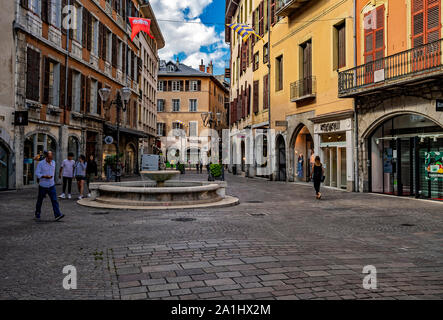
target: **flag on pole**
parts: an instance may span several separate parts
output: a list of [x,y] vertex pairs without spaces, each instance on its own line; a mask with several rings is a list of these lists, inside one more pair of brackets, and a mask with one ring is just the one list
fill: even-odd
[[128,19],[129,19],[131,26],[132,31],[131,38],[131,42],[139,32],[143,31],[148,34],[150,38],[154,39],[154,38],[150,32],[151,20],[149,19],[133,17],[129,17]]
[[377,29],[376,25],[377,19],[377,10],[372,10],[371,12],[364,17],[364,29],[367,30],[373,30]]
[[255,35],[256,36],[264,42],[263,38],[258,35],[254,30],[253,28],[246,24],[234,23],[233,23],[226,25],[229,27],[237,33],[242,37],[243,41],[246,41],[251,35]]

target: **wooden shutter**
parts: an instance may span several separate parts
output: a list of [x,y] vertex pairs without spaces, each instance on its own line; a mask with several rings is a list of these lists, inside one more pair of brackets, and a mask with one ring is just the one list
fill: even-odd
[[101,97],[99,93],[99,91],[102,87],[102,83],[100,82],[98,82],[97,87],[97,114],[100,115],[101,115],[102,111],[101,106],[102,108],[102,102]]
[[50,22],[51,12],[50,10],[51,0],[41,0],[41,17],[42,21],[49,24]]
[[372,11],[365,15],[366,16],[372,14],[374,14],[374,10],[376,14],[376,20],[375,25],[376,29],[365,29],[365,51],[364,55],[365,59],[365,64],[370,62],[384,57],[384,51],[385,47],[384,42],[384,24],[385,10],[384,5],[382,5]]
[[50,62],[49,58],[45,56],[43,62],[43,96],[42,103],[44,104],[48,104],[49,102],[49,88],[50,68]]
[[186,80],[185,83],[185,91],[190,91],[189,84],[190,83],[189,80]]
[[86,78],[82,73],[81,76],[81,97],[80,95],[81,101],[81,110],[84,114],[86,110],[85,102],[85,98],[86,84]]
[[264,2],[262,1],[259,6],[259,35],[262,36],[264,35]]
[[92,18],[92,14],[87,11],[87,50],[91,51],[92,37],[92,23],[93,19]]
[[59,101],[59,107],[65,109],[66,106],[65,101],[65,90],[67,78],[66,77],[66,68],[64,64],[60,64],[60,69],[59,76],[60,74],[59,83],[60,88]]
[[88,26],[87,28],[88,22],[88,12],[86,8],[84,7],[83,6],[82,13],[82,44],[83,48],[86,48],[87,46],[87,38]]
[[[252,27],[255,32],[257,31],[256,28],[256,10],[254,10],[252,16]],[[255,37],[257,36],[253,35],[251,36],[252,44],[253,46],[255,43]]]
[[105,61],[107,61],[107,36],[108,34],[107,29],[103,24],[103,39],[102,37],[103,45],[102,49],[103,59]]
[[98,23],[99,27],[98,45],[98,53],[99,57],[103,57],[103,24],[100,22]]
[[253,112],[256,113],[259,111],[259,80],[257,80],[253,82]]
[[118,67],[117,66],[117,36],[114,34],[112,34],[112,54],[111,63],[114,68]]
[[29,8],[28,1],[29,0],[20,0],[20,5],[25,8],[27,9]]
[[423,44],[431,43],[440,39],[440,12],[441,2],[438,0],[412,0],[412,41],[413,47],[417,47]]
[[27,50],[27,60],[26,83],[26,98],[31,100],[38,101],[39,99],[40,69],[40,53],[29,48]]
[[265,75],[263,79],[263,110],[268,109],[268,103],[269,105],[268,96],[269,87],[268,79],[269,81],[268,75]]
[[125,75],[126,73],[127,67],[126,58],[126,54],[127,46],[125,43],[122,47],[122,71]]
[[66,109],[70,111],[72,110],[72,93],[73,89],[72,86],[73,72],[71,68],[69,68],[68,71],[68,77],[67,82],[68,80],[67,93],[67,104]]
[[338,68],[342,68],[346,66],[346,41],[345,28],[346,30],[345,24],[342,24],[338,29]]
[[184,91],[184,81],[182,80],[179,81],[180,85],[180,91]]
[[91,109],[91,79],[88,77],[86,80],[86,88],[85,97],[86,109],[86,113],[90,113]]
[[271,0],[271,25],[273,26],[277,21],[275,12],[276,4],[276,0]]
[[197,88],[198,86],[197,91],[201,91],[201,80],[197,80]]
[[122,16],[124,20],[126,17],[126,10],[127,0],[123,0],[123,3],[121,4],[122,10]]
[[167,91],[172,91],[172,82],[173,81],[169,80],[167,82]]
[[250,113],[251,107],[251,85],[248,85],[247,96],[247,115],[249,116],[251,112]]

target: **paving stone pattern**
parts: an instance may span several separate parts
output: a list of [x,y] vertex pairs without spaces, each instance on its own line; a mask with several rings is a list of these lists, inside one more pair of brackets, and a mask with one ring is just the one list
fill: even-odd
[[[164,210],[154,211],[103,210],[81,207],[72,200],[63,200],[60,205],[67,218],[59,222],[53,222],[49,199],[45,200],[42,222],[33,222],[33,210],[36,198],[36,188],[0,193],[0,299],[264,299],[443,299],[443,204],[368,194],[349,193],[325,188],[322,201],[314,200],[312,186],[251,179],[227,175],[228,185],[227,193],[240,198],[241,205],[226,208],[171,211]],[[78,275],[78,289],[64,290],[62,268],[67,265],[75,265]],[[374,265],[377,269],[378,288],[374,290],[367,290],[362,287],[364,265]],[[187,173],[179,179],[199,180],[207,176]],[[172,221],[180,217],[191,217],[197,220],[186,222]]]

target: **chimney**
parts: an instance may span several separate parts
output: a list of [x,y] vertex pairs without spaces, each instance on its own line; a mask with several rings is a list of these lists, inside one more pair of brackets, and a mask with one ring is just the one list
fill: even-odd
[[201,72],[205,72],[205,65],[203,63],[203,59],[201,59],[201,66],[200,64],[199,69]]
[[177,55],[176,64],[178,68],[180,64],[179,58]]
[[213,73],[213,65],[211,60],[207,68],[207,73],[212,75]]

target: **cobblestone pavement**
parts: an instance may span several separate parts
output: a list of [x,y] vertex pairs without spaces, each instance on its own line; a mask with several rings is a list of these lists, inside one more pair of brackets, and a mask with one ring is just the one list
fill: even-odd
[[[296,299],[443,299],[443,205],[438,203],[368,194],[349,193],[325,188],[322,201],[314,200],[312,186],[251,179],[228,175],[228,194],[240,197],[241,205],[224,208],[174,211],[147,211],[103,210],[81,207],[73,200],[63,200],[60,205],[67,218],[54,223],[49,201],[45,200],[42,222],[36,224],[33,220],[36,189],[0,193],[0,299]],[[78,289],[67,291],[62,286],[64,275],[61,271],[65,265],[75,265],[78,275]],[[378,286],[376,290],[367,290],[362,287],[364,265],[372,265],[377,268]],[[187,174],[179,179],[204,179],[206,175]]]

